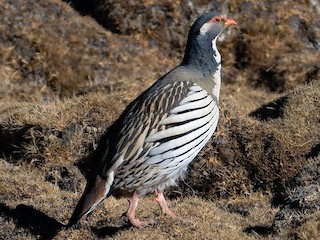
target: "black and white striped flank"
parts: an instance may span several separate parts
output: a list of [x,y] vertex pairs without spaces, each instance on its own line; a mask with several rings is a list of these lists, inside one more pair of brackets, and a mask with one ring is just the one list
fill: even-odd
[[[188,164],[193,160],[212,135],[217,125],[219,114],[218,104],[209,93],[196,84],[187,82],[177,82],[163,87],[141,102],[137,102],[133,107],[125,126],[120,132],[118,144],[118,154],[115,163],[118,167],[116,171],[113,187],[121,189],[133,189],[149,191],[154,187],[161,190],[167,186],[175,183],[176,181],[186,169]],[[134,109],[139,105],[140,109]],[[146,112],[142,108],[147,108]]]

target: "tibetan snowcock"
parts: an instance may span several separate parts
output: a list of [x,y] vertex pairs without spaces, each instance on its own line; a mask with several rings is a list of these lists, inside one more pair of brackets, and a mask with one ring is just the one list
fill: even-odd
[[140,221],[135,215],[139,197],[149,193],[154,193],[163,213],[173,218],[177,218],[175,214],[170,211],[163,195],[163,191],[185,177],[189,163],[194,159],[214,133],[218,122],[219,114],[219,106],[221,57],[216,45],[217,39],[223,30],[229,26],[237,24],[234,20],[225,17],[216,12],[209,12],[199,17],[194,23],[189,31],[185,54],[181,64],[173,69],[163,76],[132,102],[128,106],[121,115],[107,131],[94,154],[96,166],[93,176],[89,178],[84,192],[77,205],[69,222],[68,226],[73,225],[83,216],[94,210],[97,205],[110,195],[117,197],[126,197],[131,196],[127,216],[131,224],[137,227],[142,227],[154,221]]

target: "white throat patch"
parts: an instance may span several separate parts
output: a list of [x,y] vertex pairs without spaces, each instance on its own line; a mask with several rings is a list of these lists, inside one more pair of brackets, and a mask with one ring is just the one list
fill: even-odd
[[218,65],[220,65],[221,61],[221,55],[218,50],[216,44],[217,38],[218,38],[220,34],[217,36],[212,41],[212,47],[214,54],[214,56],[213,56]]
[[217,99],[219,99],[220,92],[221,76],[221,55],[218,50],[216,45],[216,41],[219,35],[217,37],[212,40],[212,47],[214,54],[214,56],[213,56],[215,60],[218,65],[216,70],[213,76],[213,80],[215,84],[214,87],[214,88],[212,91],[215,96],[217,96]]

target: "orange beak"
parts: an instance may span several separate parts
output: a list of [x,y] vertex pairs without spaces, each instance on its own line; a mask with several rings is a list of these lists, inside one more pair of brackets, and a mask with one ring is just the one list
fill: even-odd
[[237,24],[233,19],[224,18],[224,26],[238,25]]

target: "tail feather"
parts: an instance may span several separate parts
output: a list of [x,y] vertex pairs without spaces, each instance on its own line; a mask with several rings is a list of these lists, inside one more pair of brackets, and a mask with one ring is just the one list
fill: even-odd
[[98,176],[93,180],[95,181],[88,181],[86,188],[83,194],[75,208],[75,209],[67,225],[69,227],[71,226],[81,219],[81,218],[89,213],[94,210],[97,205],[103,201],[107,196],[110,189],[110,179],[104,179],[99,176]]

